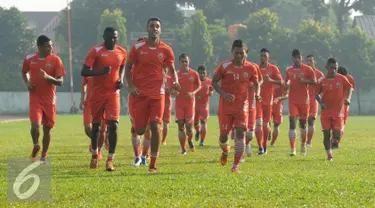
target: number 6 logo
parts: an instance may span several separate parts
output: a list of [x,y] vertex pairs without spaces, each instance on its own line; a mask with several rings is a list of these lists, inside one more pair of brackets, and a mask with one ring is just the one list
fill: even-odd
[[[31,164],[27,167],[18,175],[13,184],[13,190],[16,196],[20,199],[26,199],[33,195],[37,190],[40,184],[40,180],[39,176],[35,174],[32,174],[26,175],[30,172],[39,166],[40,166],[41,163],[39,161]],[[31,178],[35,179],[32,185],[28,190],[23,193],[20,193],[20,189],[21,185]]]

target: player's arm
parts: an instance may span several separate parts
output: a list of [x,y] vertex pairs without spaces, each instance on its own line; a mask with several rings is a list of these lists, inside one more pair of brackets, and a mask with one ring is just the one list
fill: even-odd
[[317,102],[318,102],[321,107],[321,109],[326,109],[327,107],[327,106],[323,101],[321,95],[321,87],[320,83],[318,83],[316,89],[316,94],[315,98]]
[[27,59],[25,57],[24,63],[23,61],[22,72],[22,76],[23,80],[25,83],[29,91],[33,91],[35,88],[35,87],[29,80],[27,76],[27,74],[29,71],[29,64]]
[[265,79],[269,78],[268,79],[268,81],[274,84],[278,85],[282,85],[283,81],[282,76],[278,68],[274,68],[274,72],[272,73],[272,77],[266,76]]
[[345,104],[346,105],[350,105],[351,98],[353,90],[353,88],[352,83],[351,85],[347,78],[344,77],[343,83],[343,87],[346,92],[347,90],[347,95],[348,95],[345,99],[344,97],[345,101],[344,100]]
[[82,80],[81,90],[80,103],[80,109],[83,110],[84,106],[83,108],[85,101],[85,97],[87,90],[87,78],[84,77]]
[[307,79],[305,79],[305,78],[301,76],[299,79],[300,83],[305,84],[311,85],[315,85],[316,84],[316,80],[315,71],[314,73],[313,69],[309,68],[306,70],[308,75]]
[[50,82],[50,83],[58,86],[62,86],[64,81],[63,76],[56,77],[56,78],[49,75],[44,71],[41,68],[41,74],[44,78],[45,79]]
[[256,100],[261,101],[260,93],[261,87],[261,82],[260,84],[258,73],[257,74],[255,69],[254,73],[255,72],[254,74],[249,81],[253,83],[254,84],[255,98]]
[[198,74],[196,74],[196,79],[195,77],[196,83],[196,89],[193,91],[193,95],[197,94],[201,89],[202,88],[200,79]]
[[235,99],[234,95],[233,95],[229,93],[224,92],[221,87],[218,83],[221,79],[223,71],[223,70],[221,66],[219,66],[214,75],[212,79],[212,86],[216,92],[218,92],[219,95],[223,97],[226,101],[231,102]]
[[91,49],[88,54],[81,70],[81,76],[86,77],[101,76],[109,73],[110,72],[110,68],[109,66],[105,67],[102,69],[96,69],[92,68],[95,62],[97,57],[97,53],[95,49]]
[[133,77],[132,72],[133,63],[132,63],[129,58],[126,62],[125,67],[125,76],[126,80],[129,90],[130,93],[134,95],[138,95],[139,91],[138,90],[134,85],[132,77]]

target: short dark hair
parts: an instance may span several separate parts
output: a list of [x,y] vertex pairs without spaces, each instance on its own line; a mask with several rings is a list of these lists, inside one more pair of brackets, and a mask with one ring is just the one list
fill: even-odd
[[340,66],[338,69],[338,73],[342,75],[346,76],[348,73],[347,69],[344,67]]
[[152,17],[148,19],[147,24],[147,25],[152,21],[158,21],[161,25],[161,21],[160,18],[156,17]]
[[301,54],[299,50],[298,49],[294,49],[292,52],[292,57],[301,56]]
[[200,71],[206,71],[206,67],[203,65],[199,65],[197,69],[198,73]]
[[185,53],[182,53],[179,57],[179,61],[183,58],[189,58],[189,55]]
[[334,58],[329,58],[327,61],[327,65],[330,64],[336,64],[337,62],[338,61]]
[[268,49],[266,48],[262,48],[260,51],[260,53],[270,53]]
[[110,32],[112,33],[118,30],[115,29],[117,28],[111,27],[106,27],[103,34]]
[[138,42],[146,39],[146,37],[139,37],[137,41]]
[[314,58],[315,58],[315,56],[310,54],[311,55],[307,55],[306,58],[311,58],[309,57]]
[[238,39],[236,40],[234,40],[232,46],[232,50],[233,52],[234,48],[239,47],[237,48],[242,48],[242,47],[246,49],[247,50],[248,48],[246,42],[242,41],[244,40]]
[[51,42],[51,39],[45,35],[40,35],[37,39],[37,46],[41,46],[44,45],[44,44],[49,42],[50,40]]

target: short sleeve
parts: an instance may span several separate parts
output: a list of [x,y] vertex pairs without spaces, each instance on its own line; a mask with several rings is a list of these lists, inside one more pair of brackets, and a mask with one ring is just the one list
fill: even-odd
[[174,54],[171,48],[169,47],[168,46],[166,52],[165,56],[166,56],[164,60],[164,63],[168,69],[171,69],[174,65],[174,58],[175,60]]
[[305,77],[309,80],[313,80],[316,81],[316,78],[314,70],[310,67],[308,65],[306,68],[306,73],[307,77]]
[[254,65],[251,67],[250,66],[252,76],[248,78],[251,80],[249,81],[255,82],[259,80],[259,76],[257,68],[259,68],[258,66]]
[[349,81],[346,77],[342,77],[343,90],[344,89],[346,91],[350,90],[352,87],[352,86]]
[[29,61],[26,57],[23,62],[22,71],[24,73],[28,73],[29,71]]
[[275,66],[274,68],[273,66],[273,70],[272,77],[273,75],[272,79],[277,80],[282,80],[282,76],[278,68]]
[[97,56],[97,52],[93,47],[88,53],[88,54],[84,62],[84,66],[85,65],[91,68],[93,67],[93,65],[95,62]]
[[221,80],[223,76],[225,72],[224,73],[224,69],[221,63],[217,68],[215,72],[214,76],[220,78]]
[[255,64],[254,65],[256,71],[257,79],[260,83],[261,82],[263,81],[263,77],[259,66]]
[[124,57],[123,58],[122,62],[121,62],[120,66],[124,66],[126,62],[127,58],[127,53],[125,49],[122,51]]
[[58,57],[56,57],[55,73],[55,77],[61,77],[65,75],[65,69],[63,65],[62,60]]

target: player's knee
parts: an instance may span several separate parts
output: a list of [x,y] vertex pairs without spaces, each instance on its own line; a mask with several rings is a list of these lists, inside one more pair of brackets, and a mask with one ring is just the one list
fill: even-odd
[[261,118],[257,118],[259,119],[256,119],[256,129],[261,129],[263,125],[263,122]]
[[199,125],[199,122],[195,122],[194,125],[196,127],[200,126]]
[[202,120],[201,121],[201,125],[204,126],[206,125],[206,121]]
[[221,143],[225,143],[228,142],[228,134],[221,134],[219,138],[219,142]]
[[236,131],[236,135],[237,139],[241,140],[244,139],[245,139],[245,129],[241,128],[237,128]]
[[100,123],[93,123],[92,126],[92,132],[97,133],[99,132],[100,127]]
[[40,129],[41,124],[37,122],[38,123],[32,123],[31,126],[31,130],[35,131]]
[[154,121],[153,120],[150,124],[150,129],[152,133],[158,133],[160,129],[159,125],[160,124]]
[[186,130],[187,136],[191,137],[193,134],[193,129],[191,124],[186,124]]
[[108,121],[108,126],[107,126],[109,133],[117,133],[118,125],[117,121]]
[[43,133],[45,134],[49,134],[51,130],[51,128],[49,126],[45,125],[43,125]]
[[306,120],[304,120],[300,119],[299,122],[299,126],[301,129],[305,129],[306,127]]

